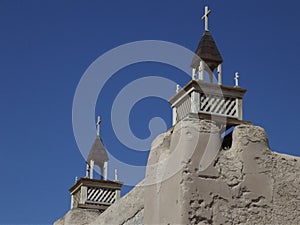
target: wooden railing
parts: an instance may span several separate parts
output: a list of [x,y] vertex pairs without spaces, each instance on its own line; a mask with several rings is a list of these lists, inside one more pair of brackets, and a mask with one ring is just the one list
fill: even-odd
[[105,210],[109,206],[113,204],[117,200],[120,198],[120,190],[122,186],[122,183],[117,181],[110,181],[98,180],[86,178],[81,178],[80,180],[76,181],[75,185],[70,189],[71,197],[71,208],[89,208]]
[[244,94],[246,90],[239,87],[230,87],[198,81],[193,80],[188,84],[173,97],[168,101],[171,103],[173,111],[173,126],[179,121],[191,114],[198,114],[207,116],[212,115],[219,117],[224,117],[232,119],[239,121],[242,121],[242,99]]
[[116,195],[117,197],[116,190],[104,188],[93,188],[89,187],[87,190],[87,200],[86,202],[90,204],[109,205],[113,204],[116,200]]

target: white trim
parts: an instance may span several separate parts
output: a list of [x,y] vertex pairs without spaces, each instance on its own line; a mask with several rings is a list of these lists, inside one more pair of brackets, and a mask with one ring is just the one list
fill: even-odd
[[104,169],[103,173],[104,173],[103,175],[105,182],[108,178],[108,162],[104,162]]
[[90,162],[90,173],[89,178],[92,179],[93,179],[94,166],[94,162],[92,159]]
[[171,105],[172,109],[173,108],[183,99],[193,91],[196,89],[194,87],[192,88],[186,92],[184,93],[186,94],[184,94]]
[[199,111],[199,113],[210,115],[221,116],[225,117],[238,119],[238,116],[230,116],[225,114],[211,113],[212,112]]
[[177,109],[178,108],[174,107],[172,109],[172,126],[174,126],[177,122]]

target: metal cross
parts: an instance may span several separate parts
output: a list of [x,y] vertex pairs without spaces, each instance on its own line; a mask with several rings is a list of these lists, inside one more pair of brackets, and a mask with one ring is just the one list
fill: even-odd
[[234,77],[235,81],[235,86],[238,87],[239,85],[239,74],[237,71],[235,74],[235,79]]
[[209,31],[208,24],[208,17],[211,12],[211,10],[209,10],[208,6],[205,6],[205,13],[202,17],[202,20],[205,20],[205,31]]
[[97,136],[100,136],[100,128],[101,120],[100,116],[98,116],[97,127]]

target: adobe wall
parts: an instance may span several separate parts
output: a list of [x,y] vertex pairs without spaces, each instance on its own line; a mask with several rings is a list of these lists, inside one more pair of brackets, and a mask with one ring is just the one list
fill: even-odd
[[[202,171],[200,162],[204,155],[208,142],[208,136],[215,135],[216,128],[212,123],[200,124],[204,122],[193,119],[188,119],[176,125],[170,138],[164,138],[164,142],[169,141],[170,147],[165,143],[161,143],[161,149],[157,148],[152,151],[149,159],[150,163],[159,160],[156,153],[157,149],[161,152],[167,152],[173,154],[172,143],[178,141],[178,133],[184,136],[183,141],[192,138],[200,139],[196,150],[191,158],[187,159],[183,156],[186,149],[182,149],[182,155],[176,157],[182,161],[181,170],[170,179],[160,184],[153,185],[145,188],[145,203],[144,224],[273,224],[300,224],[300,158],[276,153],[270,150],[266,133],[261,127],[241,125],[234,129],[232,145],[229,149],[220,151],[215,159],[206,170]],[[149,173],[150,178],[156,175]]]
[[99,215],[93,211],[70,210],[64,218],[55,223],[55,225],[84,224],[102,225],[113,224],[128,225],[151,224],[268,224],[276,225],[291,224],[300,224],[300,158],[276,153],[270,150],[266,133],[261,127],[246,125],[240,125],[233,130],[231,147],[219,149],[218,144],[220,139],[219,129],[214,123],[191,118],[187,118],[179,123],[169,131],[157,137],[153,143],[149,158],[146,178],[141,186],[137,187],[106,210],[103,214]]

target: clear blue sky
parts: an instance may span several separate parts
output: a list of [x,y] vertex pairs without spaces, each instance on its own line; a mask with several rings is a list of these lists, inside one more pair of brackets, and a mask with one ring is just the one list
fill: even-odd
[[[299,11],[300,3],[294,0],[278,1],[242,1],[238,0],[212,1],[195,0],[191,1],[157,0],[148,1],[134,0],[123,1],[43,0],[0,0],[0,25],[1,29],[0,44],[0,91],[1,111],[0,148],[1,152],[0,163],[1,185],[0,224],[49,224],[64,214],[69,208],[69,195],[68,190],[74,181],[74,176],[84,176],[85,162],[75,142],[72,127],[72,102],[77,85],[84,72],[95,59],[110,49],[129,42],[149,39],[170,41],[195,50],[203,32],[203,23],[200,19],[207,3],[213,11],[210,17],[210,28],[224,59],[224,84],[233,85],[233,76],[236,71],[240,72],[240,85],[248,89],[244,103],[244,111],[245,119],[265,128],[269,136],[271,148],[276,151],[300,156],[300,149],[298,139],[300,124],[299,91],[300,16]],[[183,86],[189,77],[180,74],[173,68],[153,63],[145,65],[141,64],[129,67],[116,74],[107,84],[100,95],[96,110],[103,118],[102,135],[105,145],[119,157],[137,164],[145,164],[148,152],[137,154],[121,145],[114,136],[110,123],[111,102],[122,86],[146,73],[156,73],[178,81]],[[153,116],[161,116],[171,125],[170,107],[165,101],[154,98],[141,101],[132,111],[132,129],[139,137],[147,137],[148,120]]]

